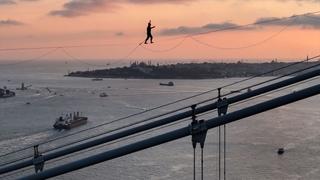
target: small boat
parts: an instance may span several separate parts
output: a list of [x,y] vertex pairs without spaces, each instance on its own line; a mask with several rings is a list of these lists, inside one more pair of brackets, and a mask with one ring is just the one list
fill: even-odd
[[93,78],[92,81],[102,81],[104,79],[100,78]]
[[108,95],[104,92],[102,92],[102,94],[101,92],[99,96],[102,97],[108,97]]
[[167,83],[159,83],[160,86],[174,86],[174,83],[171,81]]
[[6,98],[15,96],[15,92],[11,91],[7,89],[6,88],[6,87],[3,89],[0,88],[0,98]]
[[73,113],[68,114],[63,117],[63,116],[58,117],[55,122],[53,126],[54,128],[59,130],[66,129],[68,129],[67,130],[78,126],[83,125],[87,123],[88,117],[82,116],[81,116],[79,112],[71,114]]
[[279,148],[277,152],[279,154],[277,155],[281,155],[285,152],[284,148]]

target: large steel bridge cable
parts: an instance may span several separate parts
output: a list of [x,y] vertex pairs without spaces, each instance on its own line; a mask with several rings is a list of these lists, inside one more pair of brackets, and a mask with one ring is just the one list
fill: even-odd
[[[190,121],[190,118],[186,118],[179,121],[152,129],[142,132],[123,138],[109,143],[103,144],[84,150],[59,158],[47,162],[46,164],[50,164],[66,159],[82,154],[106,147],[107,146],[121,142],[135,138],[155,131],[165,129],[163,128],[171,127],[178,124],[185,122]],[[282,88],[257,96],[244,100],[241,101],[230,105],[230,107],[234,107],[252,100],[267,96],[274,93],[288,89],[295,86],[300,85],[320,79],[318,78],[320,77],[317,77],[307,80]],[[8,174],[4,176],[0,176],[3,178],[17,174],[25,171],[35,169],[32,167],[30,167],[26,169],[22,169],[11,174]],[[199,118],[207,115],[217,111],[217,109],[215,109],[210,111],[197,115],[197,118]]]
[[[313,68],[319,65],[317,65],[317,64],[313,66],[311,66],[309,67],[304,69],[293,72],[285,75],[268,80],[260,83],[258,83],[254,85],[240,89],[241,90],[242,90],[254,87],[258,85],[262,85],[262,84],[276,80],[282,78],[286,76],[289,76],[300,72],[305,70]],[[188,105],[187,107],[181,108],[180,109],[165,113],[166,114],[162,114],[158,116],[156,116],[149,118],[145,121],[142,122],[145,122],[149,120],[151,120],[155,118],[160,117],[164,115],[168,115],[168,113],[172,113],[182,110],[186,108],[190,108],[189,107]],[[200,104],[217,99],[215,98],[211,98],[213,99],[206,100],[202,102],[198,103],[199,104]],[[235,92],[233,92],[223,95],[223,97],[229,95],[233,94]],[[313,57],[309,59],[308,60],[315,58]],[[227,86],[223,86],[223,88],[227,87],[228,85]],[[139,123],[143,123],[141,122],[136,122]],[[231,84],[234,85],[234,83]],[[115,129],[118,130],[120,129]],[[315,57],[317,57],[316,55]],[[288,67],[287,65],[286,67]],[[269,73],[271,73],[270,71]],[[239,80],[238,82],[240,82]],[[134,125],[136,125],[135,123]],[[130,124],[129,126],[131,126]],[[98,136],[100,136],[99,134]],[[2,157],[1,155],[0,157]]]
[[[310,66],[309,68],[311,68]],[[107,132],[106,131],[106,133],[107,133]]]
[[[254,87],[262,85],[273,81],[278,80],[282,78],[296,74],[306,70],[312,69],[318,67],[320,64],[317,63],[317,64],[311,66],[295,71],[288,73],[284,75],[279,76],[268,80],[251,85],[243,88],[238,89],[235,91],[241,91],[253,88]],[[205,103],[217,99],[217,97],[213,97],[215,98],[212,98],[199,102],[199,104]],[[223,97],[237,93],[235,92],[228,92],[230,93],[223,94],[222,97]],[[319,60],[315,62],[320,62],[320,60]],[[237,81],[236,84],[238,84],[239,81]],[[223,88],[224,88],[224,86],[220,87]]]
[[[315,80],[313,79],[317,79],[319,78],[315,78],[311,79],[307,81],[298,83],[284,88],[271,92],[270,92],[266,94],[264,94],[258,97],[267,96],[265,95],[269,94],[280,91],[280,90],[287,89],[293,86],[294,86],[308,82]],[[232,106],[245,102],[249,101],[249,98],[248,100],[242,101],[238,103],[230,105]],[[172,124],[166,126],[166,127],[171,126],[175,124],[181,123],[179,122],[176,123]],[[200,117],[208,113],[205,113],[198,116],[199,117]],[[253,99],[259,98],[257,97],[253,97],[255,98],[250,98],[250,100]],[[160,128],[156,128],[159,129],[161,129],[165,127],[158,127]],[[61,158],[58,160],[64,159],[67,157],[63,157],[65,158]],[[116,143],[116,142],[112,142],[114,143],[109,143],[111,144]],[[141,134],[146,134],[147,132],[143,133]],[[122,141],[122,139],[118,141],[117,142]],[[88,152],[86,151],[81,151],[84,152]],[[124,139],[128,139],[130,138],[126,138]],[[56,161],[55,159],[54,162]],[[94,149],[96,149],[95,147]]]
[[[121,118],[105,123],[95,126],[63,136],[58,137],[50,140],[39,143],[38,144],[40,145],[44,144],[60,139],[67,137],[87,131],[93,129],[113,123],[127,119],[153,110],[168,106],[176,103],[196,97],[205,94],[212,92],[217,90],[218,88],[191,96],[169,103],[149,109],[141,112],[137,113]],[[262,73],[261,76],[264,75],[295,65],[320,57],[320,55],[319,55],[312,57],[305,60],[290,64],[286,66],[280,68],[274,69],[276,70],[265,72],[267,73]],[[265,82],[258,83],[254,85],[240,89],[241,90],[242,90],[254,87],[269,82],[282,78],[286,76],[298,73],[300,71],[296,71],[292,73],[291,73],[265,81]],[[180,111],[184,109],[189,108],[189,106],[187,106],[176,110],[175,110],[162,114],[152,117],[142,121],[137,122],[137,124],[151,120],[156,118]],[[237,81],[233,83],[220,87],[223,88],[235,85],[246,81],[260,76],[252,76],[254,77],[247,78],[243,80]],[[32,148],[34,146],[30,146],[21,149],[4,154],[0,156],[0,158],[8,155]],[[200,104],[211,101],[217,98],[217,97],[207,100],[203,101],[197,104]],[[222,97],[233,94],[235,92],[231,92],[224,95]],[[317,66],[319,65],[317,65],[303,69],[304,70],[312,68]],[[122,129],[122,127],[121,127],[114,130],[111,130],[111,132]],[[128,127],[135,125],[136,125],[136,123],[132,123],[134,124],[129,124]],[[93,137],[95,137],[102,135],[101,134],[98,135]],[[105,132],[108,133],[110,132]]]
[[[136,152],[163,144],[169,142],[186,137],[191,135],[190,129],[189,125],[181,128],[149,138],[117,148],[107,151],[85,158],[78,160],[56,167],[46,170],[37,174],[30,175],[20,178],[21,180],[28,179],[43,179],[53,177],[90,166],[96,164],[120,157]],[[224,124],[230,123],[264,112],[273,109],[311,97],[320,94],[320,84],[318,84],[293,93],[292,93],[276,98],[233,112],[221,117],[213,118],[209,119],[204,122],[207,128],[210,129],[220,126]]]
[[[245,94],[243,95],[231,97],[229,100],[232,105],[232,102],[237,102],[246,99],[245,97],[249,98],[255,95],[257,95],[279,88],[305,80],[319,75],[319,69],[316,70],[312,71],[287,80],[270,85],[267,86],[256,90],[254,90],[250,93]],[[14,170],[18,170],[15,168],[20,167],[18,169],[31,165],[32,165],[32,160],[28,160],[28,161],[15,165],[15,167],[11,166],[10,167],[2,168],[1,171],[2,173],[9,172]],[[45,155],[46,160],[50,160],[64,155],[65,151],[64,152],[60,151],[60,152],[53,153]],[[209,106],[207,106],[199,108],[199,113],[201,112],[205,112],[206,110],[204,109],[210,110],[211,108],[208,109]],[[128,135],[124,136],[119,136],[119,138],[113,138],[113,140],[119,139],[133,134],[134,133],[129,133]],[[67,147],[67,151],[71,153],[76,152],[74,148],[68,149]],[[83,143],[81,146],[80,144],[81,149],[78,148],[77,152],[78,151],[84,149]],[[111,136],[108,136],[107,139],[110,139],[110,141],[103,141],[106,143],[111,141]],[[96,139],[91,142],[89,144],[96,143]],[[188,116],[182,116],[181,119],[186,118],[190,116]],[[97,145],[103,143],[101,141],[103,139],[101,139],[97,141],[101,142],[101,143],[95,145]],[[171,122],[175,122],[173,121],[168,121],[166,124]],[[134,131],[137,133],[143,131]],[[93,145],[86,147],[88,148],[93,146]],[[163,120],[167,121],[167,118]],[[147,128],[149,129],[144,129],[147,130],[152,128]],[[8,172],[9,169],[13,169],[9,171]],[[152,127],[156,127],[158,126],[154,126]],[[74,149],[71,151],[69,150]],[[58,156],[56,155],[61,154]],[[132,131],[131,129],[130,132]],[[105,139],[104,137],[103,140]]]
[[[183,119],[174,123],[152,129],[123,138],[109,143],[103,144],[84,150],[59,158],[55,159],[56,160],[51,160],[46,163],[46,165],[50,164],[66,159],[82,154],[103,148],[107,146],[135,138],[139,136],[145,135],[151,132],[152,132],[176,125],[181,123],[184,122],[190,121],[190,118],[186,118],[188,119]],[[13,173],[2,176],[1,177],[3,178],[15,175],[22,172],[29,171],[34,169],[34,167],[30,167],[28,168],[22,169]],[[217,111],[215,108],[214,110],[213,110],[197,115],[198,118],[202,117]],[[259,98],[279,91],[278,89],[277,91],[273,91],[262,95],[251,98],[250,99],[250,100]],[[292,86],[293,86],[309,82],[315,79],[312,79],[307,81],[299,83],[280,89],[281,90],[289,88]],[[248,101],[249,100],[244,100],[237,103],[229,105],[232,107],[241,104]],[[32,156],[28,157],[31,158]]]
[[[307,13],[300,15],[294,16],[283,18],[282,19],[290,18],[305,15],[315,14],[320,12],[320,11],[316,11],[318,12]],[[55,47],[62,49],[65,54],[74,59],[78,59],[68,53],[64,48],[60,46],[61,47]],[[279,19],[275,19],[275,20],[262,21],[258,23],[253,23],[256,24],[261,24],[268,23],[276,21],[280,20]],[[245,80],[237,82],[234,82],[236,83],[221,87],[222,88],[223,88],[240,83],[245,81],[248,79],[245,79]],[[206,33],[216,32],[222,30],[226,30],[230,28],[229,26],[229,28],[225,28],[213,31],[208,32]],[[285,68],[290,67],[288,66],[296,65],[294,64],[289,65],[282,68],[279,68],[279,70]],[[79,46],[65,46],[68,47],[81,47]],[[236,26],[239,27],[248,26],[249,24],[241,26]],[[185,36],[181,42],[182,43],[185,39],[186,37]],[[252,77],[247,80],[255,78],[255,76]],[[268,74],[272,72],[270,72],[266,72],[265,74]],[[135,52],[135,50],[141,43],[134,49]],[[309,60],[316,58],[314,57],[315,58],[310,58]],[[258,76],[260,76],[265,75],[263,74],[262,74]],[[232,27],[233,30],[236,27]],[[87,65],[91,65],[93,64],[89,64]],[[49,47],[52,48],[54,47]],[[13,50],[15,49],[10,49]],[[306,61],[308,60],[307,58]],[[301,62],[296,62],[299,63]],[[201,34],[203,34],[202,32]],[[15,50],[17,50],[16,48]]]
[[[105,144],[100,145],[89,149],[85,150],[60,158],[48,162],[47,164],[49,164],[69,158],[73,156],[74,156],[88,152],[99,149],[106,146],[124,141],[130,139],[152,132],[163,129],[167,127],[170,127],[183,122],[190,121],[189,117],[188,119],[184,119],[173,123],[153,129],[140,133],[127,137]],[[236,106],[243,103],[262,97],[264,97],[270,94],[288,89],[295,86],[303,84],[319,79],[319,77],[316,77],[305,81],[294,84],[283,88],[266,93],[258,96],[241,101],[230,105],[230,107]],[[14,173],[3,176],[1,177],[4,178],[10,176],[11,176],[17,173],[22,172],[33,169],[33,167],[30,168],[21,170]],[[202,114],[201,114],[197,116],[198,118],[206,115],[216,111],[216,109],[213,110]]]
[[[103,144],[87,149],[62,157],[46,162],[46,165],[50,164],[66,159],[89,152],[103,148],[104,148],[107,146],[108,146],[122,142],[128,140],[130,140],[137,137],[148,134],[148,133],[152,133],[155,131],[161,130],[165,128],[174,126],[191,120],[188,117],[187,119],[183,119],[179,121],[159,127],[149,130],[142,132],[126,137],[120,139],[109,143]],[[26,168],[16,171],[15,172],[10,174],[10,173],[3,176],[0,175],[1,178],[3,178],[15,175],[22,172],[29,171],[34,169],[34,167],[28,167],[30,168]]]
[[[262,97],[265,97],[271,94],[278,92],[294,87],[298,85],[300,85],[314,81],[320,79],[320,77],[315,77],[310,79],[297,83],[281,88],[260,95],[249,98],[248,99],[237,102],[230,105],[228,106],[231,107],[238,106],[238,105],[246,103],[256,99],[258,99]],[[198,117],[202,117],[215,112],[218,110],[216,109],[212,110],[201,114],[199,115],[196,116]]]

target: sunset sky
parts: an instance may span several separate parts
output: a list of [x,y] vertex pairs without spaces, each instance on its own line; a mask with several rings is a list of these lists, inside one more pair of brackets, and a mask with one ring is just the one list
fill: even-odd
[[[69,47],[65,49],[69,54],[80,59],[150,59],[195,59],[204,60],[208,59],[219,60],[242,59],[297,59],[320,54],[320,13],[287,19],[270,23],[250,26],[235,30],[199,34],[237,25],[248,24],[276,18],[280,18],[310,12],[320,11],[320,0],[67,0],[0,0],[0,49],[9,48],[59,46],[90,46],[74,48]],[[0,51],[0,60],[30,58],[45,53],[51,49],[41,49],[43,50],[15,51]],[[150,19],[156,27],[153,32],[155,43],[141,46],[132,51],[140,42],[144,41],[147,23]],[[69,57],[60,49],[59,49],[47,56],[51,59],[64,59]],[[184,38],[186,34],[192,34],[192,37]],[[95,46],[101,44],[105,46]]]

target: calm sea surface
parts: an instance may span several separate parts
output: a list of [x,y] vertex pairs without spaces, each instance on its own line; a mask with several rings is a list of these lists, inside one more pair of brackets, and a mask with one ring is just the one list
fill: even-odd
[[[0,66],[0,87],[4,86],[15,91],[17,95],[12,98],[0,99],[0,155],[43,141],[72,133],[155,107],[219,87],[242,79],[239,78],[200,80],[174,80],[175,87],[158,86],[160,82],[167,82],[171,80],[153,80],[105,79],[101,81],[93,81],[91,79],[63,77],[65,73],[71,70],[87,70],[86,66],[78,66],[61,63],[32,63],[12,66]],[[227,174],[227,179],[320,179],[320,95],[310,98],[235,122],[227,125],[227,156],[226,160]],[[149,179],[153,180],[168,179],[183,179],[190,180],[193,176],[193,151],[190,137],[188,137],[142,151],[53,178],[64,180],[74,179],[113,180],[126,180]],[[201,96],[168,106],[137,116],[104,126],[40,146],[40,151],[44,152],[48,149],[103,132],[156,115],[193,104],[217,96],[215,91]],[[73,154],[63,159],[46,162],[45,169],[64,164],[150,137],[189,125],[190,119],[181,123],[118,142],[80,153]],[[204,150],[204,179],[218,179],[218,142],[217,129],[211,129],[208,134]],[[55,120],[60,114],[80,111],[89,118],[88,124],[66,131],[56,131],[52,127]],[[228,108],[230,112],[319,83],[319,78],[312,81],[269,94]],[[225,93],[260,82],[270,79],[272,77],[262,77],[223,89]],[[32,154],[32,148],[21,152],[0,158],[0,164]],[[1,179],[14,179],[34,172],[33,168],[27,168],[22,171],[0,176]],[[197,149],[197,176],[200,177],[200,149]],[[199,117],[199,119],[209,119],[217,116],[216,111]],[[26,86],[31,85],[26,91],[15,90],[23,81]],[[281,157],[277,153],[277,148],[285,148],[285,152]],[[108,97],[98,97],[101,92],[108,93]]]

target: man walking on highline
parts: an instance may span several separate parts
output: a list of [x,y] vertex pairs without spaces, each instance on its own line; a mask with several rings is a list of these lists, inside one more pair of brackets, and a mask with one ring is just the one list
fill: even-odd
[[145,41],[145,43],[146,45],[148,40],[150,37],[150,42],[153,43],[152,39],[153,41],[153,35],[152,37],[151,31],[154,27],[155,29],[155,26],[151,26],[151,20],[150,20],[147,27],[147,37]]

